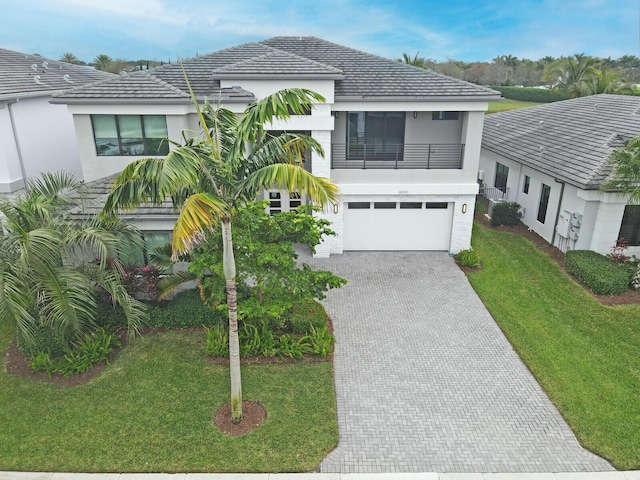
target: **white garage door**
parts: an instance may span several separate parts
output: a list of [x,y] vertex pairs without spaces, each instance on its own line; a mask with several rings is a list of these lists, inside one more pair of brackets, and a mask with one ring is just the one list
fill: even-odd
[[344,250],[449,250],[451,234],[453,209],[452,205],[446,202],[346,202],[344,213]]

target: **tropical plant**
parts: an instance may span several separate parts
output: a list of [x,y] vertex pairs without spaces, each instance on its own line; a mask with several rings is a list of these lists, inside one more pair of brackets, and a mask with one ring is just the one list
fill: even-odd
[[605,66],[599,68],[591,67],[589,71],[590,76],[583,81],[580,88],[580,96],[585,96],[599,94],[624,94],[629,95],[633,94],[633,90],[631,86],[625,82],[623,73]]
[[93,63],[96,70],[98,70],[105,71],[109,65],[113,60],[111,57],[105,54],[99,54],[94,58]]
[[397,59],[397,61],[406,64],[422,68],[429,68],[429,61],[424,58],[419,56],[419,52],[415,52],[417,53],[412,57],[406,53],[402,53],[402,58]]
[[79,65],[83,64],[84,63],[73,54],[74,53],[66,52],[68,53],[64,53],[60,58],[59,61],[72,64]]
[[81,262],[82,258],[117,258],[125,244],[124,240],[133,242],[137,236],[135,230],[122,222],[114,220],[106,222],[92,216],[84,220],[71,220],[66,214],[82,186],[70,174],[60,173],[44,174],[41,180],[29,181],[23,193],[12,200],[0,199],[0,314],[0,321],[16,324],[18,344],[22,351],[29,354],[37,353],[37,339],[42,337],[41,332],[54,341],[48,350],[60,350],[74,341],[91,326],[95,324],[97,285],[108,292],[114,303],[122,307],[128,321],[130,334],[134,334],[145,316],[145,306],[129,296],[122,282],[121,268],[107,268],[106,260],[97,263]]
[[553,88],[567,94],[571,98],[583,96],[584,88],[584,83],[590,79],[595,62],[595,58],[582,54],[577,54],[572,57],[564,57],[550,65],[545,75],[546,80],[553,85]]
[[202,109],[189,86],[201,125],[205,127],[200,137],[187,138],[182,145],[175,144],[166,157],[142,158],[131,163],[114,181],[114,187],[105,204],[104,212],[113,214],[120,209],[132,209],[145,202],[159,204],[169,197],[180,212],[174,227],[172,249],[174,258],[191,250],[205,239],[208,232],[219,226],[222,236],[223,258],[223,271],[226,287],[229,322],[229,347],[231,388],[232,422],[239,423],[242,418],[242,397],[239,356],[237,313],[236,267],[232,239],[232,221],[238,207],[254,199],[265,188],[279,188],[298,192],[312,202],[322,205],[337,201],[338,189],[329,179],[316,177],[303,168],[302,159],[308,150],[323,154],[322,146],[310,136],[297,133],[284,133],[278,136],[270,135],[264,126],[276,119],[288,119],[291,114],[300,115],[313,108],[313,103],[325,101],[321,95],[306,89],[287,89],[267,96],[249,106],[241,118],[228,109],[212,106],[206,99]]

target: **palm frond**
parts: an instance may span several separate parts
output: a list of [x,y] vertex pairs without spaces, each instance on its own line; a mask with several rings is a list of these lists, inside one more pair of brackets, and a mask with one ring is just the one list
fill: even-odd
[[229,207],[224,200],[207,193],[197,193],[192,195],[187,199],[182,208],[174,227],[172,246],[173,256],[174,261],[180,255],[190,251],[196,245],[204,239],[206,230],[211,230],[218,225],[222,218],[229,215]]
[[[265,166],[249,174],[237,190],[239,194],[250,192],[251,194],[263,189],[276,188],[282,189],[292,192],[298,192],[309,199],[314,203],[323,207],[337,202],[339,198],[339,188],[327,178],[317,177],[308,172],[298,165],[283,163]],[[243,197],[243,200],[251,200],[252,198]]]
[[163,277],[158,284],[158,298],[162,299],[173,292],[181,285],[190,281],[197,280],[198,276],[196,274],[186,271],[182,271]]

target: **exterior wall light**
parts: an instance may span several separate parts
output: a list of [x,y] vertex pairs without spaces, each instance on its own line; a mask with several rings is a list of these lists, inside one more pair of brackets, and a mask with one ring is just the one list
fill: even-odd
[[418,115],[417,111],[414,111],[413,114],[413,118],[416,119]]
[[334,204],[333,205],[333,210],[334,214],[337,214],[338,212],[338,204],[336,203]]
[[339,112],[337,111],[335,112],[334,113],[334,118],[339,118]]
[[461,209],[461,210],[463,214],[467,212],[467,204],[465,203],[463,203]]

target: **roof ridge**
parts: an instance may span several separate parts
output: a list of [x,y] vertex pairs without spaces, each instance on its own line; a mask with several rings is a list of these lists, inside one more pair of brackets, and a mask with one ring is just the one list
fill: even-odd
[[259,55],[241,60],[237,62],[231,63],[215,69],[212,72],[222,72],[230,70],[236,66],[249,64],[259,59],[266,59],[274,55],[283,55],[290,58],[303,61],[308,64],[321,67],[325,69],[333,71],[333,72],[343,74],[342,70],[330,65],[290,52],[266,45],[263,45],[272,51]]

